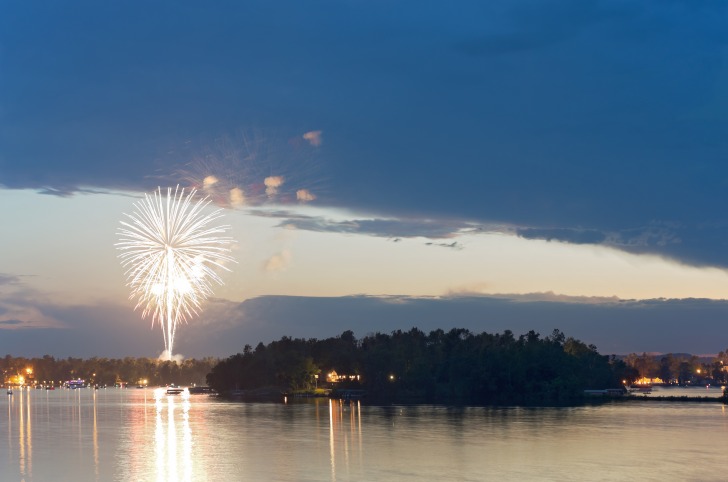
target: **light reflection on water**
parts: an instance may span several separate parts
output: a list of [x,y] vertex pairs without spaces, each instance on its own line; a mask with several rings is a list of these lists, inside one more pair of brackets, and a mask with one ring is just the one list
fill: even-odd
[[[362,450],[361,409],[361,401],[327,400],[329,420],[329,455],[331,471],[330,477],[332,481],[337,480],[337,453],[340,460],[339,465],[339,472],[349,475],[354,471],[359,472],[363,469]],[[317,418],[322,400],[315,400]]]
[[169,396],[149,390],[124,389],[80,390],[17,390],[1,402],[7,404],[7,417],[0,426],[8,435],[0,438],[0,480],[194,481],[265,480],[297,481],[420,480],[726,480],[728,465],[722,446],[728,431],[727,407],[717,403],[622,403],[569,408],[489,408],[426,406],[367,406],[360,403],[327,399],[291,400],[286,403],[229,403],[206,396]]
[[651,392],[642,394],[638,392],[633,393],[634,396],[659,397],[697,397],[718,398],[722,396],[723,391],[723,387],[715,385],[701,386],[692,386],[688,387],[682,386],[676,386],[655,386],[651,387]]

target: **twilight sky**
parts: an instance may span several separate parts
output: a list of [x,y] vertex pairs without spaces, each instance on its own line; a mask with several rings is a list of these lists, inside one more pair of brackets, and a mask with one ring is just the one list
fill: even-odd
[[0,8],[0,354],[35,356],[157,356],[163,347],[161,331],[133,309],[114,245],[120,221],[142,194],[161,186],[198,187],[223,209],[233,237],[236,263],[200,316],[178,330],[176,345],[183,356],[226,356],[284,335],[323,338],[352,329],[357,336],[397,329],[466,327],[474,331],[551,332],[555,327],[610,354],[638,351],[713,353],[728,347],[724,329],[728,321],[728,222],[724,208],[728,195],[728,4],[690,0],[602,1],[579,0],[427,1],[356,0],[175,2],[9,1]]

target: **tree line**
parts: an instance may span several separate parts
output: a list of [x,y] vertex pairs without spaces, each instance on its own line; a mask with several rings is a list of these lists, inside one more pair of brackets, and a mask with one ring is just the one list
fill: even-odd
[[376,333],[357,340],[352,331],[346,331],[339,336],[321,340],[284,337],[266,345],[259,343],[254,349],[247,344],[242,352],[223,360],[214,367],[207,378],[208,385],[222,393],[234,390],[252,390],[273,386],[286,390],[311,390],[322,383],[327,373],[335,370],[338,374],[353,375],[353,379],[338,382],[333,386],[367,390],[368,397],[378,400],[398,401],[454,402],[488,404],[523,404],[568,403],[582,398],[584,389],[620,388],[624,379],[633,380],[638,374],[621,360],[599,354],[596,347],[566,336],[558,330],[545,337],[533,331],[517,337],[508,329],[503,334],[474,333],[466,329],[434,330],[427,334],[415,327],[408,331],[396,330],[390,334]]
[[640,355],[633,353],[626,356],[623,360],[638,373],[640,378],[654,379],[658,378],[665,383],[682,385],[706,383],[719,384],[728,384],[728,350],[719,352],[715,357],[701,359],[697,356],[688,354],[663,354],[657,355],[644,353]]
[[58,359],[48,355],[38,358],[12,357],[8,355],[0,359],[0,365],[6,385],[22,377],[26,385],[59,385],[72,379],[82,379],[91,385],[110,386],[123,384],[137,385],[146,379],[146,384],[153,386],[173,384],[186,385],[204,385],[206,376],[219,361],[217,358],[187,359],[180,362],[159,360],[152,358],[138,358],[128,357],[121,359],[113,359],[96,357],[85,359],[71,357]]

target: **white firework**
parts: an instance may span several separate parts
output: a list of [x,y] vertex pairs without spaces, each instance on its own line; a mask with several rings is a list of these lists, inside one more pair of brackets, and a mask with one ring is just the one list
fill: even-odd
[[125,214],[127,221],[122,220],[118,231],[119,241],[115,246],[121,251],[119,257],[131,290],[130,299],[137,299],[135,309],[142,307],[142,319],[152,313],[152,324],[158,322],[162,328],[167,356],[171,359],[176,328],[178,323],[198,314],[201,308],[201,303],[212,294],[213,283],[224,284],[217,273],[219,269],[230,271],[224,264],[235,261],[230,255],[229,246],[233,240],[223,234],[231,228],[227,225],[213,225],[222,215],[221,208],[205,215],[204,210],[210,203],[209,198],[195,199],[196,193],[194,189],[185,194],[185,190],[177,186],[174,190],[167,188],[166,198],[159,187],[151,196],[146,194],[144,200],[134,204],[136,211],[131,214]]

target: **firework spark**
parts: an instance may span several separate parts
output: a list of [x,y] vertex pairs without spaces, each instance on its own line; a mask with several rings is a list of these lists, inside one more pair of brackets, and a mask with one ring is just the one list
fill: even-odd
[[162,328],[167,358],[172,359],[174,336],[178,323],[198,314],[201,308],[201,303],[212,294],[213,283],[223,284],[216,270],[220,269],[229,270],[224,264],[235,261],[229,254],[232,237],[222,235],[230,228],[226,225],[213,225],[222,215],[221,208],[205,215],[204,210],[211,202],[208,197],[196,201],[196,189],[187,193],[178,186],[173,190],[169,187],[165,198],[160,187],[151,196],[146,194],[144,200],[134,204],[136,211],[131,214],[125,214],[127,221],[122,221],[118,231],[119,241],[116,246],[121,252],[119,256],[131,291],[130,298],[137,301],[135,309],[142,307],[142,319],[152,313],[152,323],[158,322]]
[[[180,184],[194,187],[210,197],[213,204],[227,208],[242,208],[248,206],[258,206],[271,203],[278,204],[307,203],[316,199],[323,189],[322,181],[317,174],[318,170],[317,149],[320,144],[321,131],[311,131],[296,138],[285,140],[263,135],[256,130],[243,130],[233,137],[222,136],[210,145],[192,154],[192,160],[182,169],[175,172],[174,177]],[[303,197],[298,191],[304,192]]]

